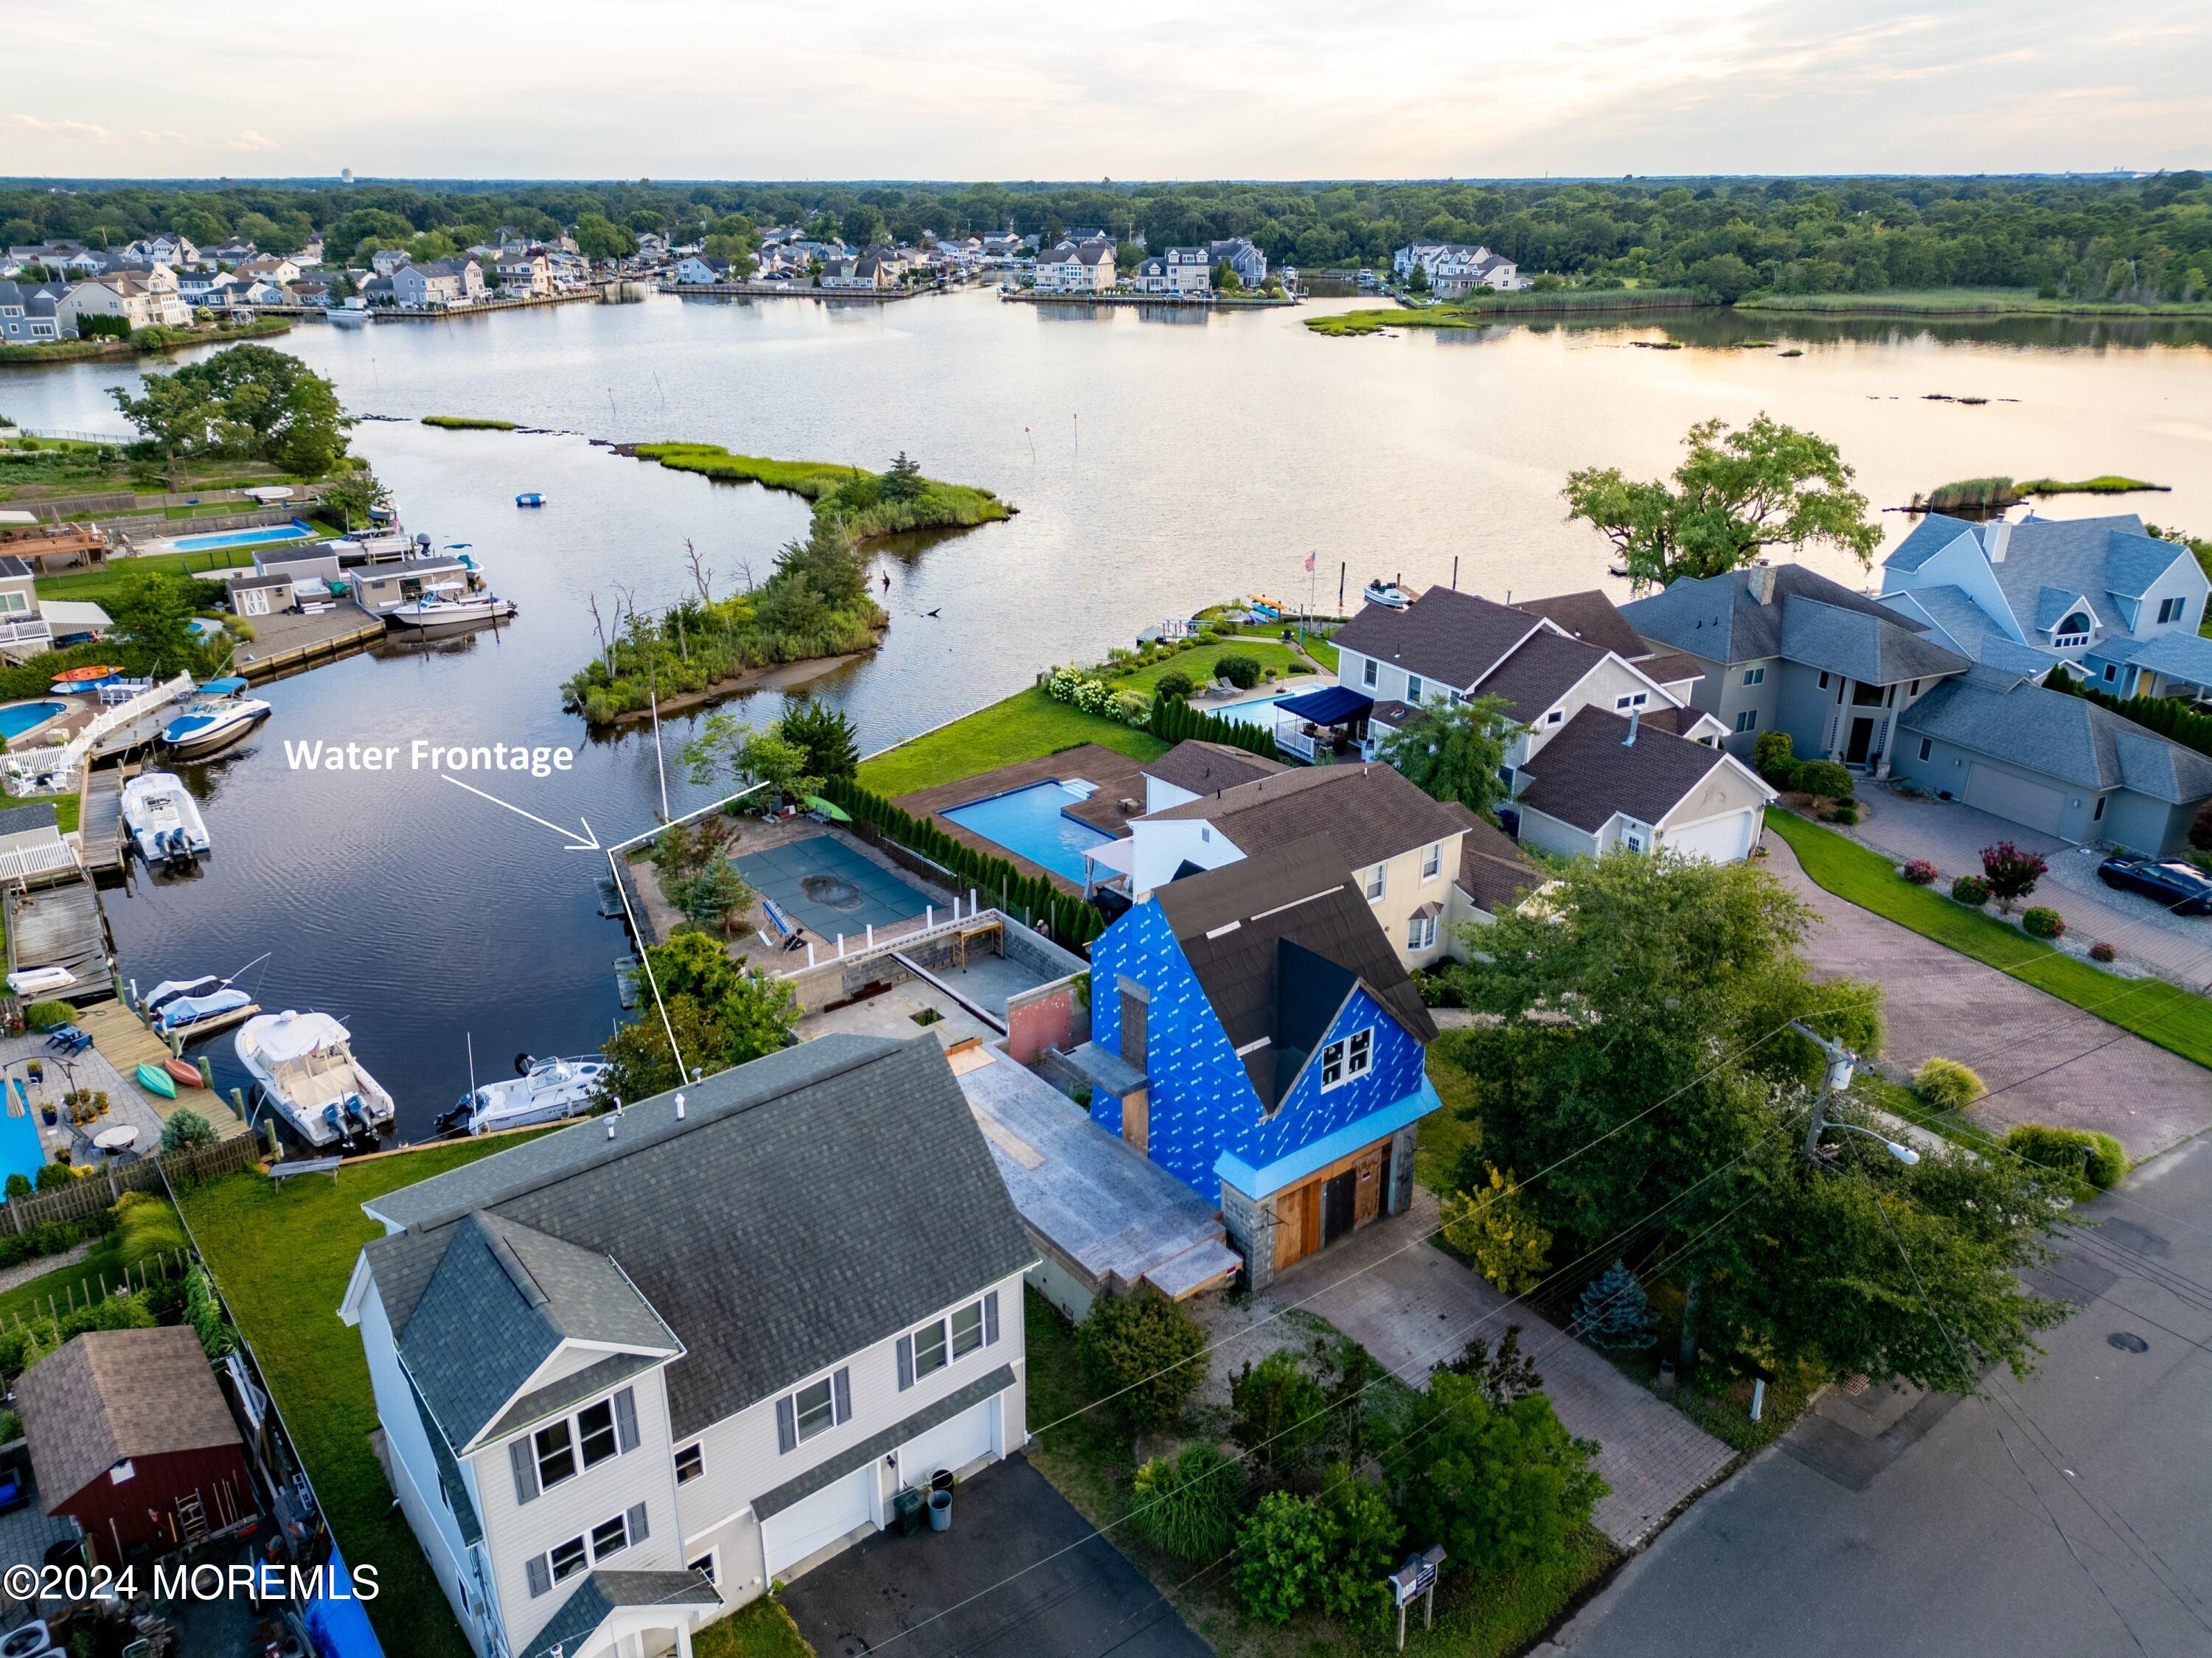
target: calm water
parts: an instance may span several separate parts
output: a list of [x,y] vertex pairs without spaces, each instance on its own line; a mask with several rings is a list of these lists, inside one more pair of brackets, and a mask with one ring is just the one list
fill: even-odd
[[[1239,591],[1303,597],[1310,551],[1322,602],[1377,574],[1459,584],[1500,597],[1606,584],[1602,540],[1560,517],[1563,473],[1584,464],[1663,472],[1692,420],[1768,412],[1838,441],[1877,506],[1960,477],[2122,472],[2175,486],[2117,503],[2159,522],[2212,529],[2212,354],[2203,330],[2037,323],[1984,329],[1881,322],[1519,328],[1347,341],[1309,337],[1291,313],[1193,317],[1009,306],[978,293],[841,311],[801,301],[580,306],[444,324],[301,329],[280,343],[336,380],[349,408],[367,415],[483,414],[609,440],[689,437],[754,453],[881,465],[905,447],[933,475],[993,487],[1022,509],[1012,522],[881,555],[893,625],[883,651],[821,685],[879,748],[1018,688],[1050,661],[1094,658],[1149,623]],[[200,879],[138,884],[109,905],[125,969],[143,984],[270,959],[246,978],[264,1005],[323,1006],[350,1018],[361,1055],[399,1100],[403,1133],[417,1133],[465,1087],[464,1035],[475,1034],[480,1075],[501,1074],[514,1054],[594,1048],[618,1016],[611,970],[623,936],[597,914],[592,879],[602,862],[431,774],[289,772],[283,740],[570,743],[580,756],[568,776],[470,780],[548,820],[587,819],[604,841],[649,827],[660,788],[647,734],[593,741],[558,706],[557,685],[593,648],[588,598],[665,604],[690,588],[684,541],[695,540],[723,589],[805,526],[799,502],[642,466],[575,436],[455,433],[370,421],[356,433],[414,528],[471,544],[521,614],[499,635],[365,655],[266,688],[277,715],[246,748],[193,768],[217,851]],[[0,410],[32,427],[119,430],[104,388],[136,375],[102,366],[0,372]],[[674,810],[711,798],[678,771],[666,779]],[[1796,359],[1731,343],[1755,334],[1803,348]],[[1924,401],[1928,393],[1988,397],[1984,405]],[[524,490],[546,493],[541,511],[512,507]]]

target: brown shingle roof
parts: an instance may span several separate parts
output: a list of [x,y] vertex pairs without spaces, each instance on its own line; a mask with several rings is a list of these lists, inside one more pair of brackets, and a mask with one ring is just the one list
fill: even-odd
[[1492,914],[1510,907],[1522,896],[1540,885],[1545,878],[1541,870],[1500,829],[1469,814],[1470,823],[1463,842],[1456,884],[1478,909]]
[[1476,596],[1433,586],[1404,611],[1369,604],[1333,636],[1336,647],[1379,659],[1455,689],[1467,688],[1492,669],[1541,623],[1534,616]]
[[1648,649],[1607,594],[1595,589],[1519,602],[1513,607],[1551,621],[1577,639],[1632,660]]
[[1567,723],[1523,768],[1534,780],[1519,799],[1522,805],[1594,834],[1618,811],[1645,823],[1657,824],[1714,768],[1726,762],[1725,754],[1639,721],[1634,744],[1626,743],[1632,720],[1606,710],[1587,707]]
[[1606,659],[1606,650],[1545,630],[1531,637],[1474,686],[1474,695],[1501,696],[1517,719],[1525,723],[1540,715]]
[[1164,756],[1140,768],[1145,774],[1197,794],[1211,794],[1286,771],[1287,766],[1230,745],[1190,739],[1180,743]]
[[196,1333],[186,1326],[89,1332],[76,1337],[25,1373],[16,1384],[16,1397],[37,1477],[50,1513],[120,1461],[242,1442]]
[[1668,651],[1657,653],[1635,663],[1638,669],[1656,682],[1662,685],[1705,677],[1705,669],[1696,657],[1685,652]]
[[1459,832],[1463,824],[1451,811],[1388,765],[1378,763],[1315,767],[1263,779],[1163,810],[1137,822],[1203,820],[1215,824],[1248,856],[1317,834],[1326,835],[1349,867],[1364,867]]

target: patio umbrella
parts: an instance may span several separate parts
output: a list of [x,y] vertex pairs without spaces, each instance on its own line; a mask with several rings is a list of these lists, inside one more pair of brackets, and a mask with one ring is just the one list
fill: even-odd
[[819,796],[810,795],[805,799],[809,809],[835,822],[851,822],[849,814],[826,799]]

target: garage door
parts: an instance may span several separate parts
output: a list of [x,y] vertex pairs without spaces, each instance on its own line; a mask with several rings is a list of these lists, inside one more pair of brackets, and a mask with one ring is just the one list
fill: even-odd
[[877,1476],[872,1462],[763,1522],[768,1572],[772,1576],[872,1521],[871,1484]]
[[992,1454],[996,1400],[987,1399],[948,1421],[931,1429],[900,1448],[897,1460],[901,1478],[908,1485],[921,1485],[939,1468],[957,1470]]
[[1747,856],[1751,847],[1754,814],[1747,810],[1667,832],[1663,847],[1685,857],[1718,862],[1736,861]]
[[2043,833],[2059,834],[2067,796],[2062,792],[1981,764],[1969,764],[1965,798],[1968,805]]

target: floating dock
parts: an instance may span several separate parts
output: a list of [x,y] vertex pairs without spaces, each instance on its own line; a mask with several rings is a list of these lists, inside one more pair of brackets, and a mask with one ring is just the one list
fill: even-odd
[[118,767],[95,768],[88,766],[81,785],[79,835],[82,864],[94,878],[123,872],[128,849],[120,817],[120,793],[131,768]]
[[[175,1098],[167,1098],[147,1090],[136,1079],[136,1067],[145,1063],[159,1070],[173,1054],[167,1042],[121,1001],[111,1000],[79,1010],[76,1023],[94,1041],[94,1047],[125,1080],[134,1096],[143,1099],[165,1122],[179,1109],[192,1108],[214,1126],[219,1137],[227,1139],[246,1133],[246,1125],[226,1098],[212,1089],[194,1090],[179,1087]],[[252,1005],[192,1025],[189,1033],[195,1039],[240,1023],[261,1011],[258,1005]]]

